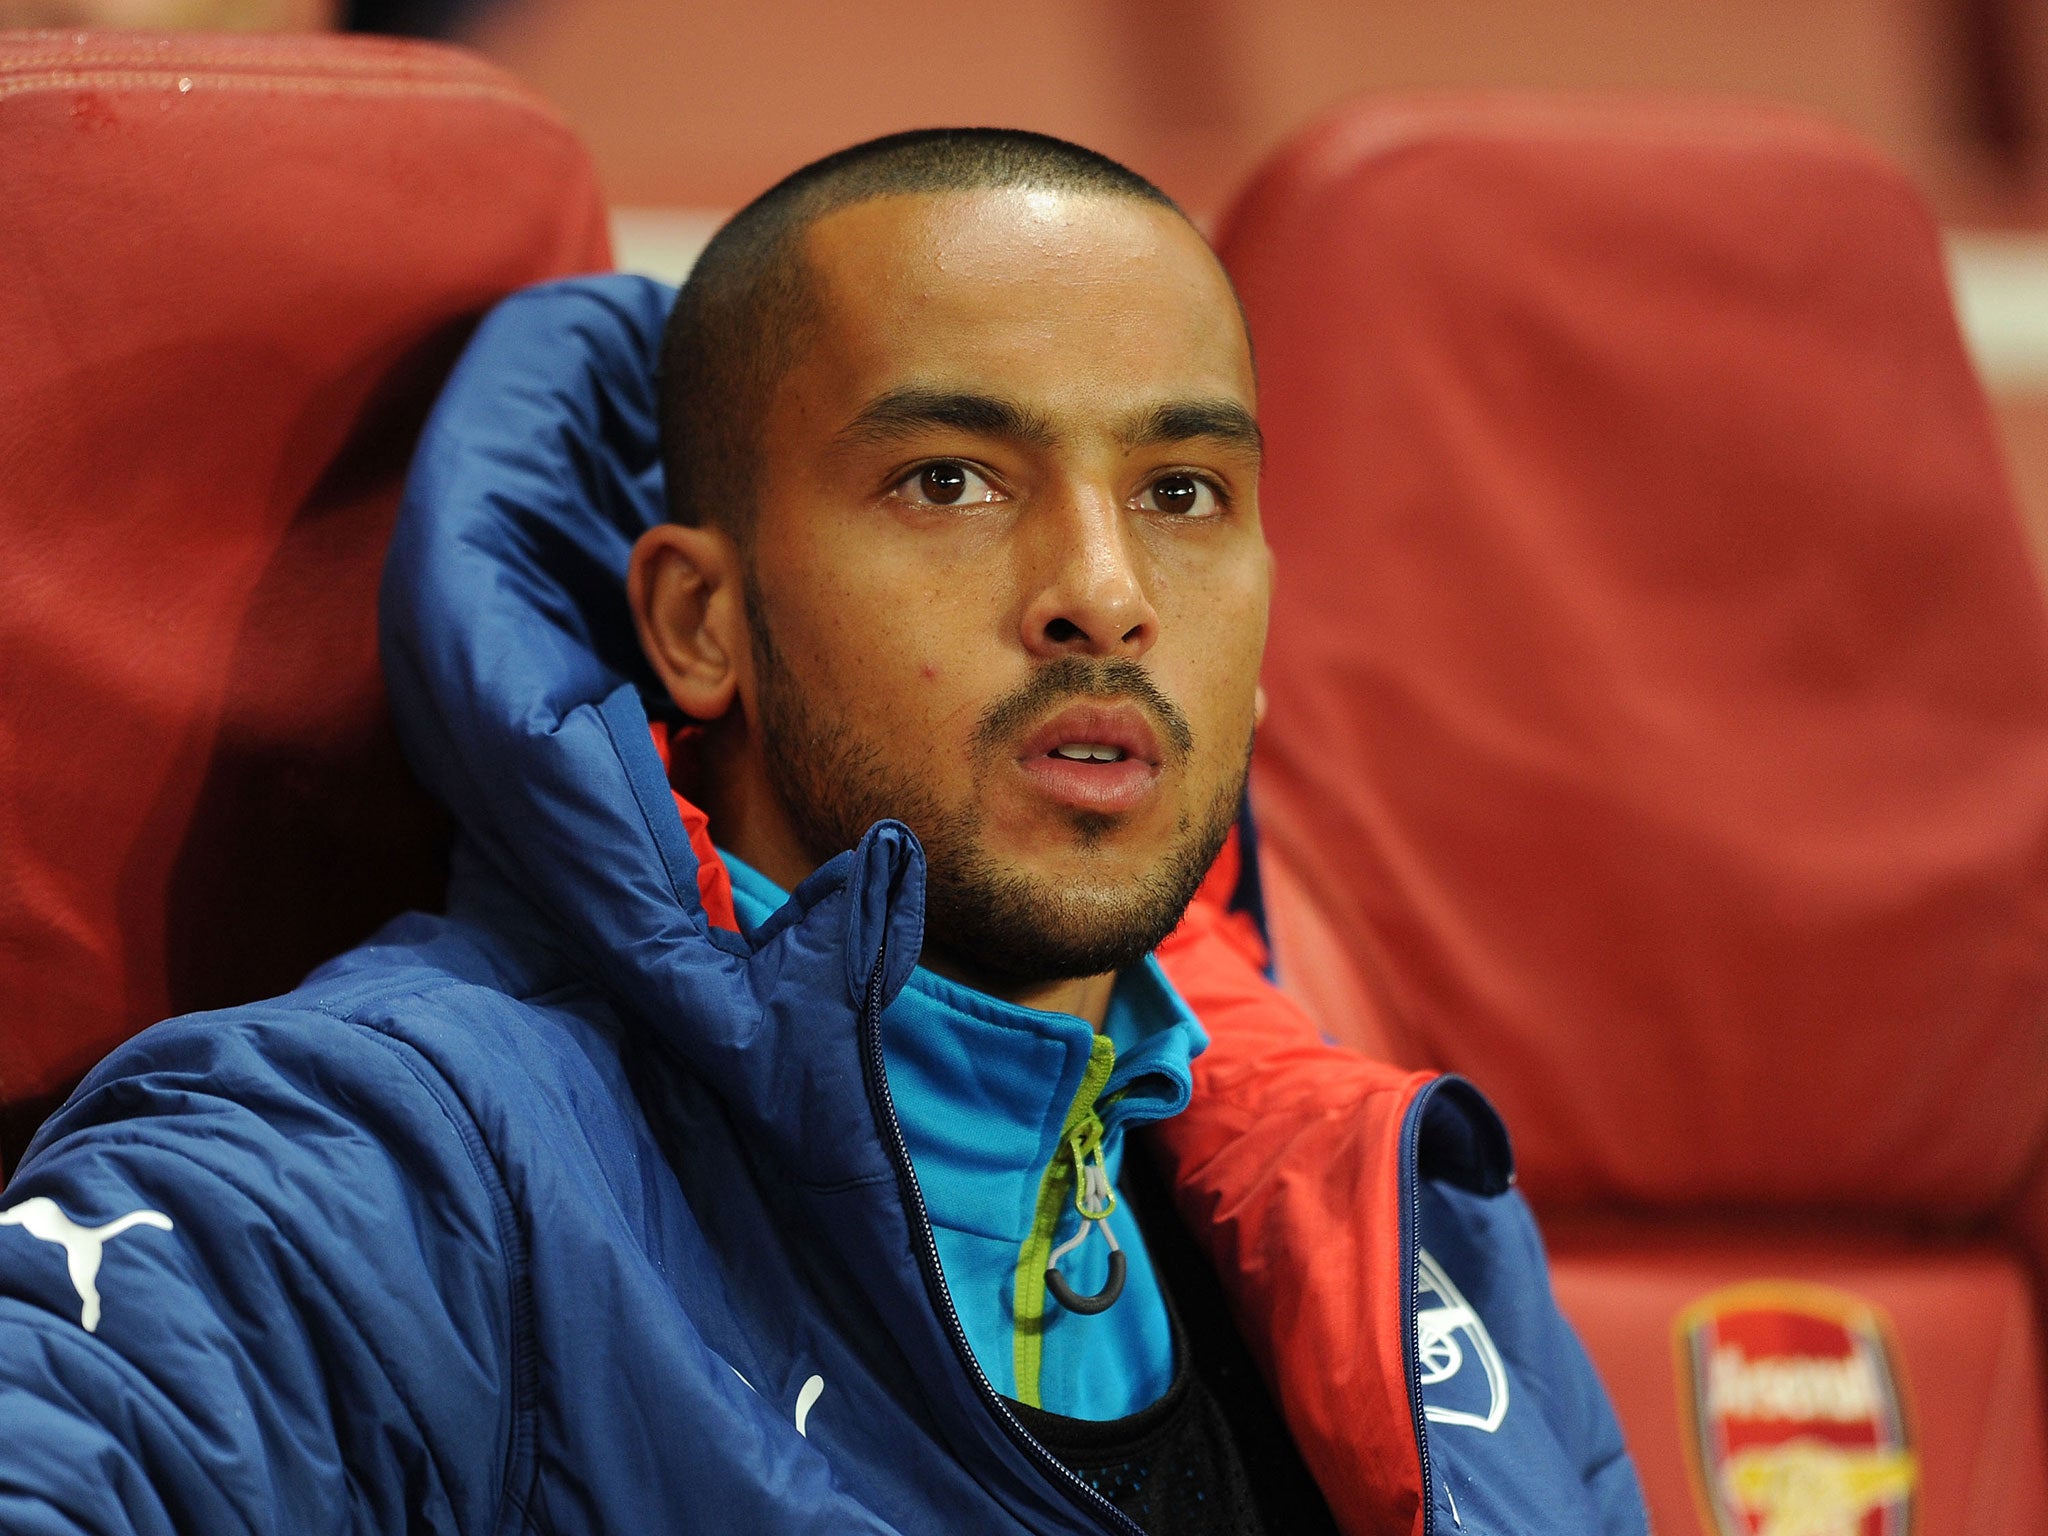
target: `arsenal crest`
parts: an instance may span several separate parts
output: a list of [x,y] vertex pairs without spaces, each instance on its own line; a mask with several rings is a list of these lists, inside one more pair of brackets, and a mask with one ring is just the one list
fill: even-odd
[[1847,1293],[1812,1285],[1762,1282],[1727,1288],[1696,1303],[1679,1316],[1674,1330],[1683,1410],[1688,1415],[1700,1497],[1717,1536],[1911,1536],[1918,1469],[1912,1448],[1886,1320],[1876,1308]]
[[1418,1383],[1423,1396],[1425,1417],[1429,1422],[1464,1425],[1490,1434],[1497,1431],[1508,1410],[1509,1386],[1503,1362],[1480,1317],[1428,1250],[1419,1250],[1417,1283]]

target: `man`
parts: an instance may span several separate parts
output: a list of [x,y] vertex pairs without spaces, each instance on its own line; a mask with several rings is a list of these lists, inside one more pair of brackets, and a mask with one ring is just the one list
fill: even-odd
[[0,1530],[1641,1532],[1641,1503],[1610,1411],[1552,1301],[1498,1125],[1471,1089],[1337,1053],[1260,977],[1257,933],[1228,906],[1271,574],[1258,523],[1254,368],[1229,284],[1197,233],[1155,188],[1089,151],[1023,133],[955,130],[882,139],[805,169],[739,214],[708,250],[679,300],[638,279],[594,279],[522,295],[485,324],[428,427],[386,572],[385,667],[412,762],[461,823],[447,915],[405,917],[280,1000],[149,1030],[105,1062],[38,1137],[0,1217]]

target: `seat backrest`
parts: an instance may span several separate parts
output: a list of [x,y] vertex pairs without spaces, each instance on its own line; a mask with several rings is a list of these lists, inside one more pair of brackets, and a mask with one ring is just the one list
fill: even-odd
[[375,595],[381,556],[416,429],[471,326],[497,297],[536,280],[610,265],[602,201],[587,157],[558,118],[503,73],[446,47],[359,39],[0,33],[0,271],[0,743],[0,1150],[13,1152],[52,1099],[119,1039],[165,1015],[273,993],[407,904],[436,900],[444,851],[441,821],[403,769],[386,719],[375,647]]
[[1903,178],[1847,137],[1802,118],[1732,107],[1424,102],[1338,115],[1289,148],[1239,203],[1221,241],[1254,323],[1271,457],[1262,502],[1280,567],[1256,785],[1268,845],[1295,915],[1348,959],[1363,1006],[1331,1011],[1330,1028],[1375,1031],[1394,1057],[1469,1072],[1507,1112],[1528,1186],[1542,1199],[1859,1205],[1952,1217],[2002,1200],[2048,1137],[2048,628],[1980,392],[1956,336],[1935,233]]
[[[1525,1184],[1560,1239],[1559,1287],[1613,1384],[1664,1530],[1764,1530],[1732,1507],[1728,1403],[1686,1361],[1694,1340],[1833,1339],[1821,1353],[1900,1347],[1922,1409],[1925,1533],[2027,1528],[2048,1516],[2032,1281],[2000,1224],[2048,1150],[2048,621],[1978,386],[1952,320],[1938,236],[1903,177],[1840,131],[1780,111],[1705,103],[1429,99],[1344,109],[1281,150],[1226,219],[1220,242],[1253,324],[1270,458],[1261,499],[1279,570],[1255,783],[1278,969],[1333,1033],[1402,1061],[1466,1073],[1504,1110]],[[1701,1323],[1752,1280],[1782,1286],[1757,1318]],[[1909,1496],[1895,1491],[1839,1529],[1896,1533]],[[1806,1296],[1862,1300],[1797,1321]],[[1905,1464],[1867,1464],[1875,1488]],[[1672,1409],[1696,1388],[1687,1432]]]

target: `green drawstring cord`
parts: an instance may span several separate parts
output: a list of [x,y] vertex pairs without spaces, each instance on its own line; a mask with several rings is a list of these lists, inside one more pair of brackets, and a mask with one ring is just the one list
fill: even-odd
[[[1054,1238],[1068,1197],[1078,1195],[1084,1217],[1090,1208],[1109,1209],[1114,1197],[1103,1170],[1089,1166],[1098,1161],[1103,1134],[1097,1105],[1115,1066],[1116,1051],[1108,1037],[1099,1034],[1092,1039],[1088,1064],[1069,1104],[1050,1157],[1041,1176],[1029,1234],[1021,1246],[1013,1278],[1013,1363],[1017,1399],[1032,1407],[1043,1406],[1039,1392],[1048,1296],[1064,1306],[1072,1288],[1049,1278]],[[1114,1281],[1124,1262],[1123,1254],[1112,1252],[1110,1278]],[[1100,1193],[1090,1194],[1087,1182],[1094,1177],[1104,1181]],[[1103,1222],[1082,1220],[1083,1233]],[[1077,1182],[1074,1192],[1063,1187],[1071,1177]],[[1103,1227],[1114,1248],[1114,1234]]]

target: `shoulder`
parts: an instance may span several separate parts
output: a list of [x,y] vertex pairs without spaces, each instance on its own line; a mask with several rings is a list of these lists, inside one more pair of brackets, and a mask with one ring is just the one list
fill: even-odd
[[[64,1405],[48,1423],[128,1426],[160,1470],[221,1462],[229,1476],[151,1474],[179,1529],[304,1525],[310,1514],[361,1502],[379,1529],[418,1514],[437,1529],[478,1526],[493,1517],[532,1407],[531,1254],[512,1181],[468,1085],[420,1043],[432,1035],[461,1036],[494,1008],[515,1016],[523,1004],[431,967],[368,965],[339,990],[315,985],[262,1003],[168,1020],[131,1039],[100,1064],[41,1130],[10,1184],[0,1243],[0,1324],[31,1331],[49,1372],[23,1389],[32,1398],[58,1380]],[[233,1519],[221,1506],[245,1498],[268,1515]],[[79,1278],[73,1249],[92,1265]]]
[[132,1037],[95,1067],[32,1143],[29,1162],[55,1141],[117,1123],[129,1139],[196,1154],[228,1124],[253,1119],[288,1125],[295,1140],[370,1141],[410,1160],[494,1161],[483,1153],[507,1125],[545,1115],[549,1104],[589,1099],[593,1079],[617,1086],[621,1029],[609,1006],[589,989],[568,982],[526,997],[505,989],[512,978],[493,972],[487,951],[451,940],[441,919],[408,919],[321,969],[293,992],[255,1003],[167,1020]]

